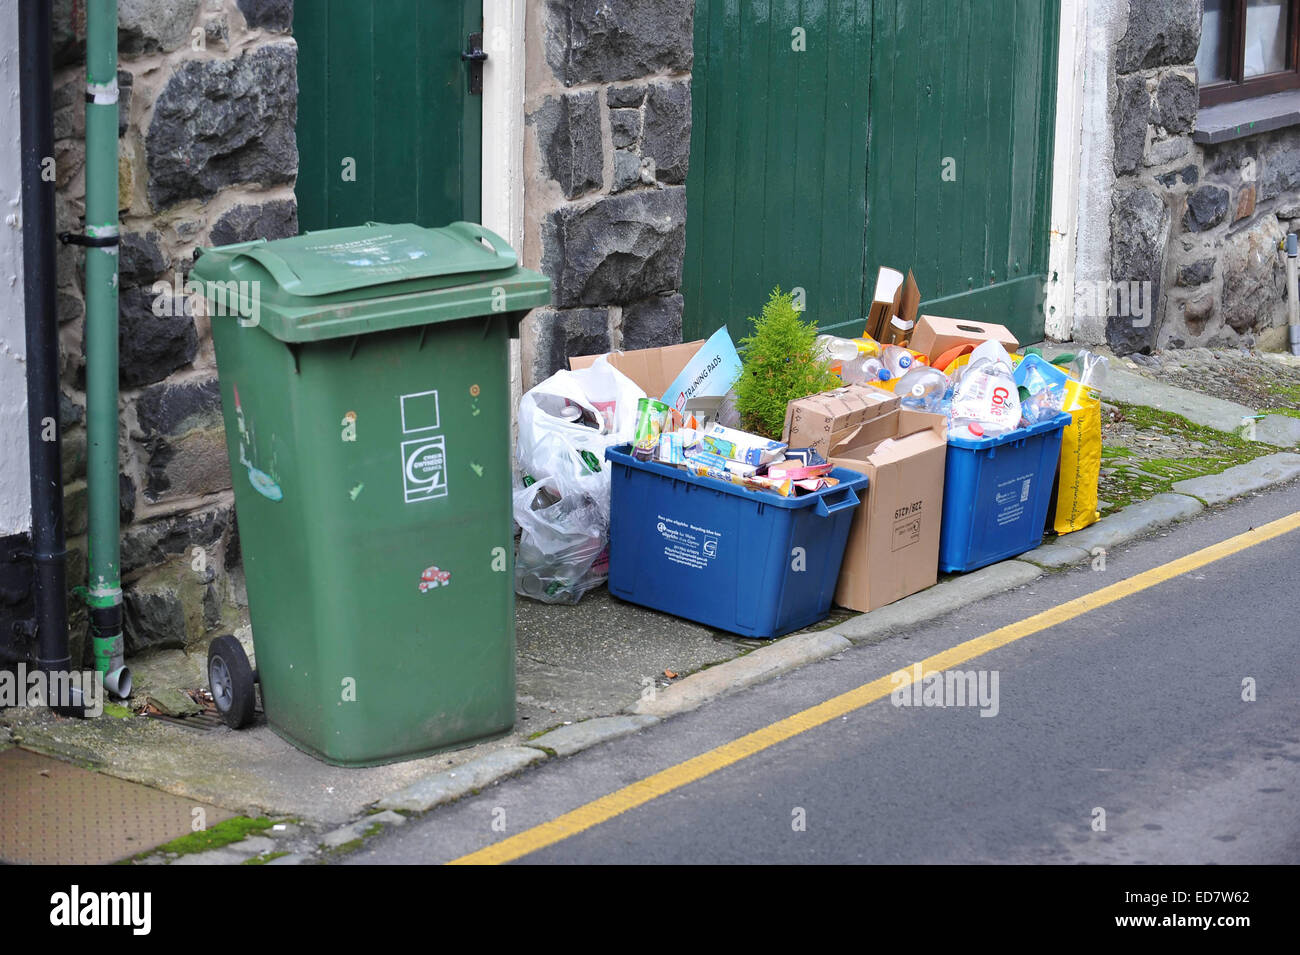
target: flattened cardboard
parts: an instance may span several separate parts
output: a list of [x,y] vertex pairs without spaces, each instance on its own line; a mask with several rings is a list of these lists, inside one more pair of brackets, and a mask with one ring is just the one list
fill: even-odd
[[[704,339],[693,342],[648,349],[608,353],[609,363],[633,381],[651,397],[657,398],[663,394],[695,355],[705,344]],[[569,357],[569,366],[571,370],[590,367],[600,355]]]
[[869,385],[856,384],[789,402],[787,407],[782,439],[790,448],[813,448],[825,458],[829,453],[833,436],[839,432],[853,428],[897,408],[899,403],[897,396]]
[[899,287],[891,301],[873,301],[869,312],[865,331],[868,336],[882,343],[888,343],[891,339],[883,336],[889,335],[889,323],[894,316],[898,316],[905,322],[915,322],[920,303],[920,292],[912,272],[909,270],[905,280]]
[[[866,474],[870,479],[865,499],[855,512],[834,599],[838,605],[866,613],[936,584],[946,455],[946,417],[899,408],[838,435],[828,459],[835,465]],[[883,448],[880,442],[893,438]]]
[[1019,342],[1006,326],[993,323],[979,322],[925,315],[918,319],[910,344],[912,349],[926,354],[931,362],[952,348],[966,344],[978,345],[987,340],[995,340],[1001,343],[1009,353],[1014,353],[1019,347]]

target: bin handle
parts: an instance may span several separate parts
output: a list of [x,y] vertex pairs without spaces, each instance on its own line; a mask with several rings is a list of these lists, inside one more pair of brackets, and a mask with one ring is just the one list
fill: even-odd
[[466,221],[457,221],[447,226],[446,231],[460,234],[476,243],[481,239],[486,239],[500,262],[500,268],[508,268],[517,265],[517,254],[503,238],[480,224]]
[[844,496],[841,500],[829,506],[826,499],[836,493],[824,494],[818,497],[815,510],[820,517],[828,517],[840,511],[858,506],[860,500],[852,486],[842,489]]

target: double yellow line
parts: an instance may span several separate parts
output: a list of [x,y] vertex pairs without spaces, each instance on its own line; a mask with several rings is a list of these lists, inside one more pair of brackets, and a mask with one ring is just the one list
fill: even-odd
[[[505,864],[564,840],[778,744],[884,698],[901,685],[891,673],[678,764],[501,841],[453,860],[451,864]],[[1300,528],[1300,511],[1133,577],[1108,586],[960,644],[921,661],[921,673],[952,668],[997,649]],[[912,666],[907,668],[907,682],[911,682]]]

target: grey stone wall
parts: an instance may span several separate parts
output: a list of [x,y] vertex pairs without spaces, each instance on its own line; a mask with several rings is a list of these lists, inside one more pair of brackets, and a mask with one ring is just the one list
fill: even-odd
[[[120,97],[119,202],[123,236],[120,251],[121,520],[127,651],[189,645],[238,622],[245,602],[213,350],[207,320],[186,308],[182,289],[195,247],[296,234],[296,46],[290,38],[293,0],[119,0]],[[64,473],[69,546],[68,585],[84,584],[86,573],[86,466],[83,254],[72,246],[59,251],[58,319],[60,323],[65,424]],[[84,210],[84,2],[55,0],[55,119],[58,229],[78,232]],[[79,599],[69,601],[75,656],[84,650],[85,610]]]
[[524,387],[530,387],[564,365],[568,356],[624,348],[652,347],[681,341],[682,298],[680,291],[685,240],[686,192],[691,125],[692,0],[547,0],[530,6],[527,28],[525,195],[525,259],[543,270],[554,282],[553,308],[537,310],[525,320],[522,346]]
[[[1300,230],[1300,128],[1252,136],[1216,146],[1202,146],[1193,141],[1199,110],[1199,87],[1194,61],[1200,38],[1201,0],[1131,0],[1127,30],[1116,47],[1113,110],[1115,182],[1111,207],[1110,289],[1084,289],[1082,299],[1103,310],[1106,343],[1122,354],[1168,347],[1248,345],[1280,349],[1285,337],[1285,260],[1277,245],[1286,232]],[[1151,309],[1146,309],[1143,289],[1149,289]]]

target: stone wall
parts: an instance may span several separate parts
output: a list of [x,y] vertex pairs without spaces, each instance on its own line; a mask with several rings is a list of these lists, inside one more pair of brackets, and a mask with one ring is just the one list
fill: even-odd
[[[1193,142],[1199,110],[1199,86],[1194,62],[1200,39],[1201,0],[1130,0],[1127,27],[1115,50],[1112,110],[1114,183],[1110,212],[1110,288],[1076,287],[1076,338],[1082,329],[1104,330],[1105,343],[1124,354],[1168,347],[1255,345],[1281,349],[1285,340],[1285,259],[1277,247],[1286,232],[1300,230],[1300,129],[1294,128],[1206,146]],[[1105,315],[1105,321],[1087,322],[1091,315]]]
[[[208,321],[187,309],[180,294],[196,246],[296,235],[296,46],[291,38],[292,0],[119,0],[120,97],[119,200],[123,236],[120,251],[121,520],[127,651],[188,645],[235,623],[245,603],[214,359]],[[62,346],[64,461],[70,585],[85,583],[86,570],[86,466],[83,254],[72,246],[59,249],[58,315]],[[58,229],[79,232],[84,208],[84,2],[55,0],[55,120]],[[70,601],[75,662],[85,635],[85,607],[76,599]]]
[[685,240],[686,195],[691,125],[692,0],[547,0],[529,5],[526,33],[525,259],[553,279],[553,308],[537,310],[525,321],[522,348],[525,389],[564,366],[567,356],[680,342],[683,299],[680,292]]

